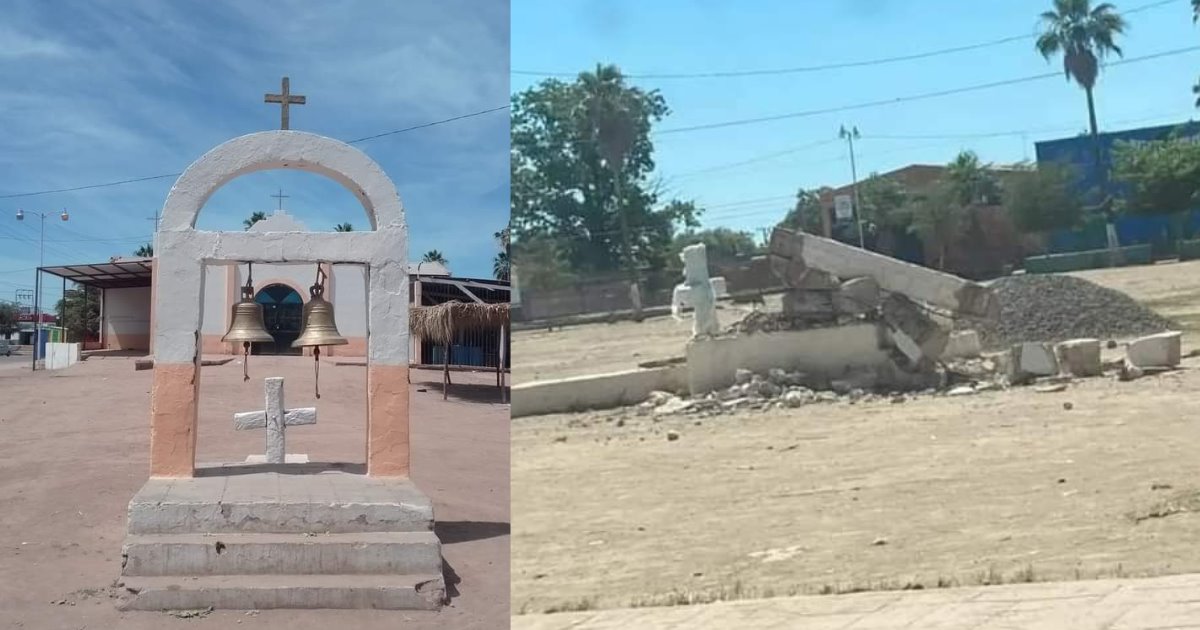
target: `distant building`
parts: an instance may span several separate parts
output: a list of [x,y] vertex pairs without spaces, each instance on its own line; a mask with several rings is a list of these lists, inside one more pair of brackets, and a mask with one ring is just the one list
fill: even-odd
[[[1054,163],[1071,167],[1078,179],[1078,191],[1083,194],[1095,194],[1104,179],[1105,174],[1111,173],[1114,148],[1120,142],[1141,143],[1169,139],[1173,134],[1200,141],[1200,123],[1188,121],[1183,123],[1125,130],[1098,134],[1095,140],[1088,134],[1034,143],[1038,164]],[[1097,162],[1095,152],[1098,144],[1101,159]],[[1112,190],[1118,197],[1121,191],[1117,185]]]

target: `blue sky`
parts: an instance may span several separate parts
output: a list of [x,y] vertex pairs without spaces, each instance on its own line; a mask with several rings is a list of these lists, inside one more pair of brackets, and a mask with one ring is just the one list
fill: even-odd
[[[17,208],[54,214],[46,223],[46,265],[106,261],[113,255],[126,255],[151,238],[155,216],[175,178],[73,192],[10,198],[2,196],[179,172],[211,148],[232,137],[279,127],[279,106],[263,104],[264,92],[278,92],[282,75],[291,77],[292,93],[307,95],[308,105],[291,107],[291,128],[348,140],[506,105],[509,92],[509,4],[492,0],[338,1],[273,0],[269,2],[123,0],[119,2],[9,0],[0,27],[0,287],[0,299],[12,299],[14,290],[31,286],[38,255],[38,219],[14,220]],[[495,232],[506,224],[509,210],[508,114],[504,111],[356,144],[379,163],[397,184],[410,227],[410,258],[433,248],[444,252],[455,275],[491,277]],[[241,229],[241,221],[253,211],[273,211],[278,201],[269,196],[283,188],[284,207],[314,230],[328,230],[344,220],[363,230],[368,225],[362,208],[348,190],[317,175],[282,170],[252,174],[232,181],[208,202],[197,225],[204,229]],[[56,218],[63,207],[71,214],[66,224]],[[56,299],[61,285],[52,281],[50,299]]]
[[[664,130],[886,100],[1061,71],[1060,61],[1045,62],[1032,48],[1039,14],[1051,6],[1050,0],[768,0],[738,3],[715,0],[575,0],[512,0],[512,89],[519,92],[542,79],[520,72],[579,72],[601,62],[618,64],[626,74],[677,74],[789,68],[896,57],[1022,36],[1017,41],[918,60],[817,72],[716,79],[630,79],[639,86],[661,89],[673,113],[658,126]],[[657,172],[670,194],[708,207],[703,224],[758,231],[782,219],[797,189],[850,183],[847,145],[836,137],[840,125],[857,126],[863,138],[855,144],[860,177],[914,163],[947,163],[961,149],[974,149],[986,162],[1007,163],[1034,158],[1034,141],[1075,135],[1088,127],[1084,92],[1060,75],[1046,79],[936,98],[770,122],[656,135]],[[1189,120],[1195,111],[1191,87],[1200,72],[1200,50],[1106,69],[1096,89],[1097,111],[1102,131]],[[1193,26],[1188,0],[1129,0],[1115,2],[1120,10],[1154,5],[1127,15],[1131,28],[1120,42],[1128,59],[1200,45],[1200,27]],[[1006,134],[979,138],[949,137],[999,133]]]

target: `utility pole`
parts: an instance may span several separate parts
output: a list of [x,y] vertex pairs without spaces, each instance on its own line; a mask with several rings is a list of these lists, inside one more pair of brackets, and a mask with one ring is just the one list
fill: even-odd
[[840,127],[839,134],[839,138],[847,140],[849,148],[849,152],[852,175],[853,218],[857,224],[860,248],[865,249],[865,243],[863,229],[863,222],[861,218],[859,198],[857,183],[856,162],[854,148],[854,140],[859,139],[861,137],[856,126],[852,126],[848,131],[844,125]]
[[[32,212],[41,219],[39,241],[39,264],[35,276],[34,315],[35,319],[35,333],[33,342],[32,363],[32,369],[36,371],[36,364],[39,357],[41,346],[40,342],[41,338],[42,320],[40,307],[42,287],[40,282],[41,270],[44,265],[44,236],[45,220],[49,213]],[[18,207],[16,214],[17,221],[23,221],[25,217],[24,211]],[[69,216],[64,208],[60,214],[60,219],[65,222],[69,220]]]

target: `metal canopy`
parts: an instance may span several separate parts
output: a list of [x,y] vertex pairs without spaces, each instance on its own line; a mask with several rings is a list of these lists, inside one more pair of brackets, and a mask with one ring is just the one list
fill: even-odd
[[151,272],[152,259],[143,259],[125,260],[106,263],[69,265],[50,267],[41,267],[40,271],[87,286],[104,289],[145,287],[151,287],[152,270]]

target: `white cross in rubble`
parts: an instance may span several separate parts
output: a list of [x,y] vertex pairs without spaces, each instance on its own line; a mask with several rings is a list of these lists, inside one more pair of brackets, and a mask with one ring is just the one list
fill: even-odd
[[283,387],[284,379],[280,377],[265,378],[265,410],[234,414],[235,429],[240,430],[266,428],[266,462],[270,464],[283,464],[285,460],[285,426],[315,424],[317,419],[315,408],[284,409]]

